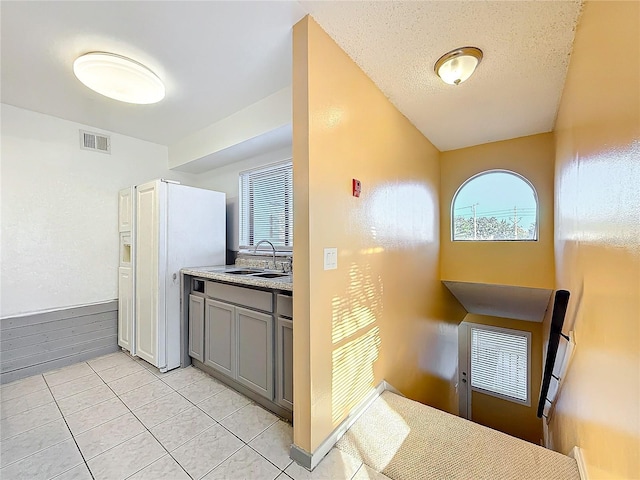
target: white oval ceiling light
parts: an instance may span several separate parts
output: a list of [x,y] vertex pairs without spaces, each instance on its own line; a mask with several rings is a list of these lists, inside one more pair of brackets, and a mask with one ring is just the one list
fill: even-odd
[[119,101],[137,104],[150,104],[158,102],[165,97],[165,87],[161,80],[150,70],[140,63],[126,57],[112,53],[100,52],[91,52],[77,58],[73,65],[74,74],[84,85],[100,94]]
[[449,52],[442,56],[435,64],[434,69],[436,73],[446,84],[457,85],[468,79],[474,72],[483,57],[483,52],[479,49],[475,47],[462,47]]

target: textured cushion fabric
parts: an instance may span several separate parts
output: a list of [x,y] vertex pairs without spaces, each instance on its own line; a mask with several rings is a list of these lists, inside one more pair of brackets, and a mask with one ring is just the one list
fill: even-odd
[[395,480],[433,479],[438,480],[450,479],[551,480],[580,480],[576,462],[569,457],[397,395],[385,391],[363,414],[335,446],[359,459],[365,464]]

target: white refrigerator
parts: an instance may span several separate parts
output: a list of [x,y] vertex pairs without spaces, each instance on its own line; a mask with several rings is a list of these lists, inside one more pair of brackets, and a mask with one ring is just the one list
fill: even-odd
[[225,193],[186,186],[160,179],[125,189],[119,192],[119,220],[120,244],[118,345],[158,368],[163,372],[180,366],[182,338],[187,332],[181,332],[180,281],[180,268],[207,265],[221,265],[225,264],[226,218]]

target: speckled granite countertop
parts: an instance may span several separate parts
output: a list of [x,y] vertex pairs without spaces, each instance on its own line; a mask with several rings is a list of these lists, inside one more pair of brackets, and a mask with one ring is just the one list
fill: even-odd
[[181,269],[181,273],[188,275],[200,277],[223,282],[252,287],[258,287],[278,290],[293,291],[292,275],[288,275],[274,278],[262,278],[249,275],[234,275],[226,272],[230,270],[238,270],[246,267],[235,265],[224,265],[220,266],[189,267]]

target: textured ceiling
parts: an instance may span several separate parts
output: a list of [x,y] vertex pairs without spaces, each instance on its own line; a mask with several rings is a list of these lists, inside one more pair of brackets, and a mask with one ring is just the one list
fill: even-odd
[[[581,2],[577,1],[467,1],[381,2],[302,2],[314,18],[370,77],[387,96],[434,145],[441,151],[549,131],[553,128],[566,73]],[[433,67],[439,56],[461,46],[476,46],[483,50],[484,58],[473,76],[466,82],[458,86],[445,85],[434,73]]]
[[[118,1],[91,2],[87,1],[1,1],[1,100],[5,103],[162,144],[169,145],[240,110],[291,84],[291,27],[308,12],[364,70],[400,110],[442,151],[552,130],[564,80],[580,5],[579,1],[464,1],[381,2],[307,1],[260,2]],[[167,98],[158,104],[142,107],[115,102],[88,90],[72,74],[72,62],[78,55],[93,50],[104,50],[132,57],[153,69],[167,84]],[[485,56],[474,77],[457,87],[443,84],[433,73],[433,63],[445,52],[469,44],[483,49]]]

